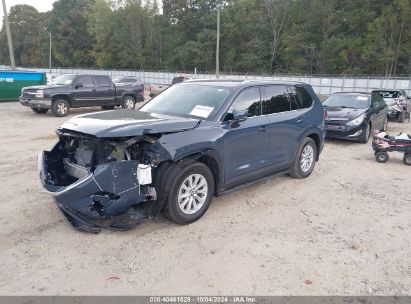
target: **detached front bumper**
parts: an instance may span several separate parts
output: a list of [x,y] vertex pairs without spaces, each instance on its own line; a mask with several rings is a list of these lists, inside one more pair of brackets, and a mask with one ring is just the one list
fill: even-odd
[[24,106],[25,106],[33,108],[49,109],[51,108],[52,100],[51,98],[29,98],[21,96],[20,95],[19,102]]
[[82,231],[98,233],[102,227],[118,230],[126,230],[136,227],[143,220],[155,214],[155,202],[151,194],[147,193],[147,186],[140,186],[137,179],[137,168],[139,163],[135,161],[125,161],[113,162],[98,166],[92,173],[80,173],[85,176],[77,179],[67,175],[64,162],[57,152],[57,146],[51,151],[44,151],[39,154],[38,161],[39,176],[45,189],[52,193],[58,206],[73,226]]

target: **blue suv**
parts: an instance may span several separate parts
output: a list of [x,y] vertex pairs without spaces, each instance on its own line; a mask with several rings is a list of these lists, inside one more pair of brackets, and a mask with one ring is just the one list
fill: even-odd
[[305,178],[311,174],[324,144],[324,109],[310,85],[297,82],[271,81],[230,81],[194,80],[172,86],[151,100],[139,110],[121,110],[87,114],[75,117],[64,123],[56,130],[59,140],[51,151],[43,151],[39,157],[39,174],[44,187],[53,194],[58,206],[76,228],[91,232],[98,232],[103,227],[122,230],[135,227],[143,220],[163,212],[172,220],[180,224],[188,224],[200,218],[206,211],[213,197],[276,175],[287,174],[297,178]]

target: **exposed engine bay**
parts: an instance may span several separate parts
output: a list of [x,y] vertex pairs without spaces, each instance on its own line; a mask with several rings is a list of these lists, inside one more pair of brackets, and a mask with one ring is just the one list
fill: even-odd
[[160,136],[145,135],[128,138],[98,138],[90,135],[58,129],[57,133],[59,137],[59,141],[50,152],[43,152],[39,158],[40,176],[45,188],[54,194],[57,204],[75,228],[91,232],[99,232],[101,227],[122,230],[134,228],[143,220],[156,214],[161,206],[157,203],[157,191],[153,184],[153,175],[161,161],[168,158],[168,154],[157,142]]

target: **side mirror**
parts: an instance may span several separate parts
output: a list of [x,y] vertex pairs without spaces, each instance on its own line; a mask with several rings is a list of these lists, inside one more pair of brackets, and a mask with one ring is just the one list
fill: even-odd
[[84,86],[83,85],[82,83],[81,83],[76,83],[75,88],[77,89]]
[[246,110],[238,110],[234,109],[232,114],[233,116],[233,120],[237,122],[241,122],[246,120],[248,116],[248,111]]

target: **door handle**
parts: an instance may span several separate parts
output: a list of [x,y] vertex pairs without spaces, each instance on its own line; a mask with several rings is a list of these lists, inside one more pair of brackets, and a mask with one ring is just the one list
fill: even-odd
[[266,126],[260,126],[258,130],[260,132],[265,132],[266,130]]
[[300,123],[304,120],[300,118],[300,119],[297,120],[297,123]]

